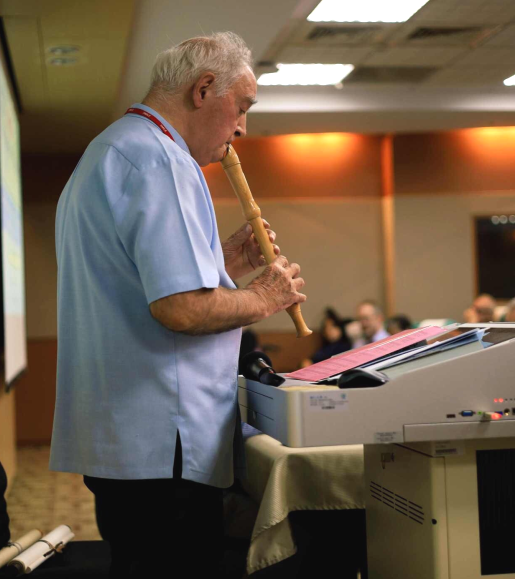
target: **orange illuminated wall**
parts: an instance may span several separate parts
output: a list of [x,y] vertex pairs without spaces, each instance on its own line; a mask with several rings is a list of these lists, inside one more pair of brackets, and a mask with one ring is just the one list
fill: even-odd
[[[246,138],[236,142],[235,147],[251,190],[256,198],[273,197],[281,198],[310,197],[381,197],[381,137],[357,135],[346,133],[324,133],[274,136],[255,138]],[[213,198],[234,198],[234,194],[220,164],[214,164],[203,169]]]
[[515,190],[515,127],[500,127],[463,130],[445,133],[410,135],[399,135],[394,138],[394,160],[395,194],[461,193]]

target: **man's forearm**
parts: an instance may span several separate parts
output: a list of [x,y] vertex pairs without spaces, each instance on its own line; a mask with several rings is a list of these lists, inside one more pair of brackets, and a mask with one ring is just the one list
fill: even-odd
[[271,313],[265,299],[255,289],[243,289],[233,290],[220,287],[215,289],[201,289],[166,297],[152,303],[150,307],[152,315],[168,329],[192,335],[203,335],[223,332],[250,324],[265,318]]

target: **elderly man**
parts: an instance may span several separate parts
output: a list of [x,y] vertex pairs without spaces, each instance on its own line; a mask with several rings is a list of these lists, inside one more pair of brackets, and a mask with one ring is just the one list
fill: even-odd
[[496,301],[490,294],[482,294],[477,296],[471,307],[466,310],[463,315],[464,321],[468,323],[487,323],[493,321],[495,308],[496,308]]
[[265,264],[248,225],[241,227],[226,243],[220,244],[212,201],[200,167],[221,160],[229,143],[246,134],[246,115],[256,98],[256,81],[251,68],[251,53],[241,38],[229,32],[190,39],[160,54],[153,69],[150,91],[142,103],[131,106],[125,115],[91,142],[62,193],[56,216],[56,244],[58,264],[58,318],[59,341],[57,395],[50,468],[82,474],[89,489],[95,494],[99,527],[112,549],[111,577],[147,577],[167,573],[171,560],[175,569],[187,564],[188,575],[216,576],[221,555],[222,517],[222,489],[233,483],[233,445],[239,425],[237,418],[237,363],[242,328],[304,300],[299,266],[280,256],[244,289],[236,289],[233,280]]
[[385,329],[384,324],[384,315],[377,303],[371,300],[365,300],[358,305],[356,317],[361,326],[361,335],[353,344],[354,348],[360,347],[364,345],[382,340],[390,335]]

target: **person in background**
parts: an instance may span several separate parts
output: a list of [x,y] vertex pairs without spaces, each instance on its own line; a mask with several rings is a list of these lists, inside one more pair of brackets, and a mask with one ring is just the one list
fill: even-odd
[[382,340],[390,335],[386,330],[384,326],[384,315],[381,309],[375,301],[371,300],[364,300],[358,305],[356,318],[361,324],[362,335],[353,344],[354,348]]
[[508,322],[514,323],[515,321],[515,298],[513,298],[513,299],[509,301],[506,307],[506,311],[505,316],[503,321]]
[[322,346],[313,354],[312,358],[303,360],[300,366],[305,367],[323,361],[348,350],[351,349],[351,342],[348,337],[345,330],[348,323],[353,320],[340,318],[334,309],[328,307],[325,311],[321,329],[322,339]]
[[492,295],[486,294],[482,294],[476,297],[472,305],[464,311],[463,316],[464,322],[469,323],[487,323],[493,321],[496,302]]
[[387,332],[391,335],[404,331],[408,329],[412,328],[412,323],[409,317],[403,314],[399,314],[388,319],[386,325]]

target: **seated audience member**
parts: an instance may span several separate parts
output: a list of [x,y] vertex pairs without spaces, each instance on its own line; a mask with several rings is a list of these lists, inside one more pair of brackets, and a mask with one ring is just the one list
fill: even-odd
[[514,298],[507,303],[506,310],[506,311],[504,319],[505,322],[508,322],[515,323],[515,298]]
[[403,314],[399,314],[388,319],[386,325],[387,332],[391,335],[396,334],[405,330],[412,328],[412,323],[409,317]]
[[322,338],[322,345],[320,349],[315,352],[311,359],[302,360],[302,367],[308,366],[314,363],[318,363],[350,349],[352,344],[346,333],[346,325],[352,320],[348,319],[341,319],[335,311],[331,308],[326,308],[321,330]]
[[494,317],[494,312],[496,305],[495,299],[490,294],[482,294],[477,296],[472,305],[464,311],[463,316],[464,322],[469,323],[487,323],[493,321]]
[[365,300],[358,305],[356,318],[360,322],[362,330],[362,335],[354,342],[353,347],[356,348],[364,345],[382,340],[390,335],[386,330],[384,326],[384,315],[380,307],[372,300]]

